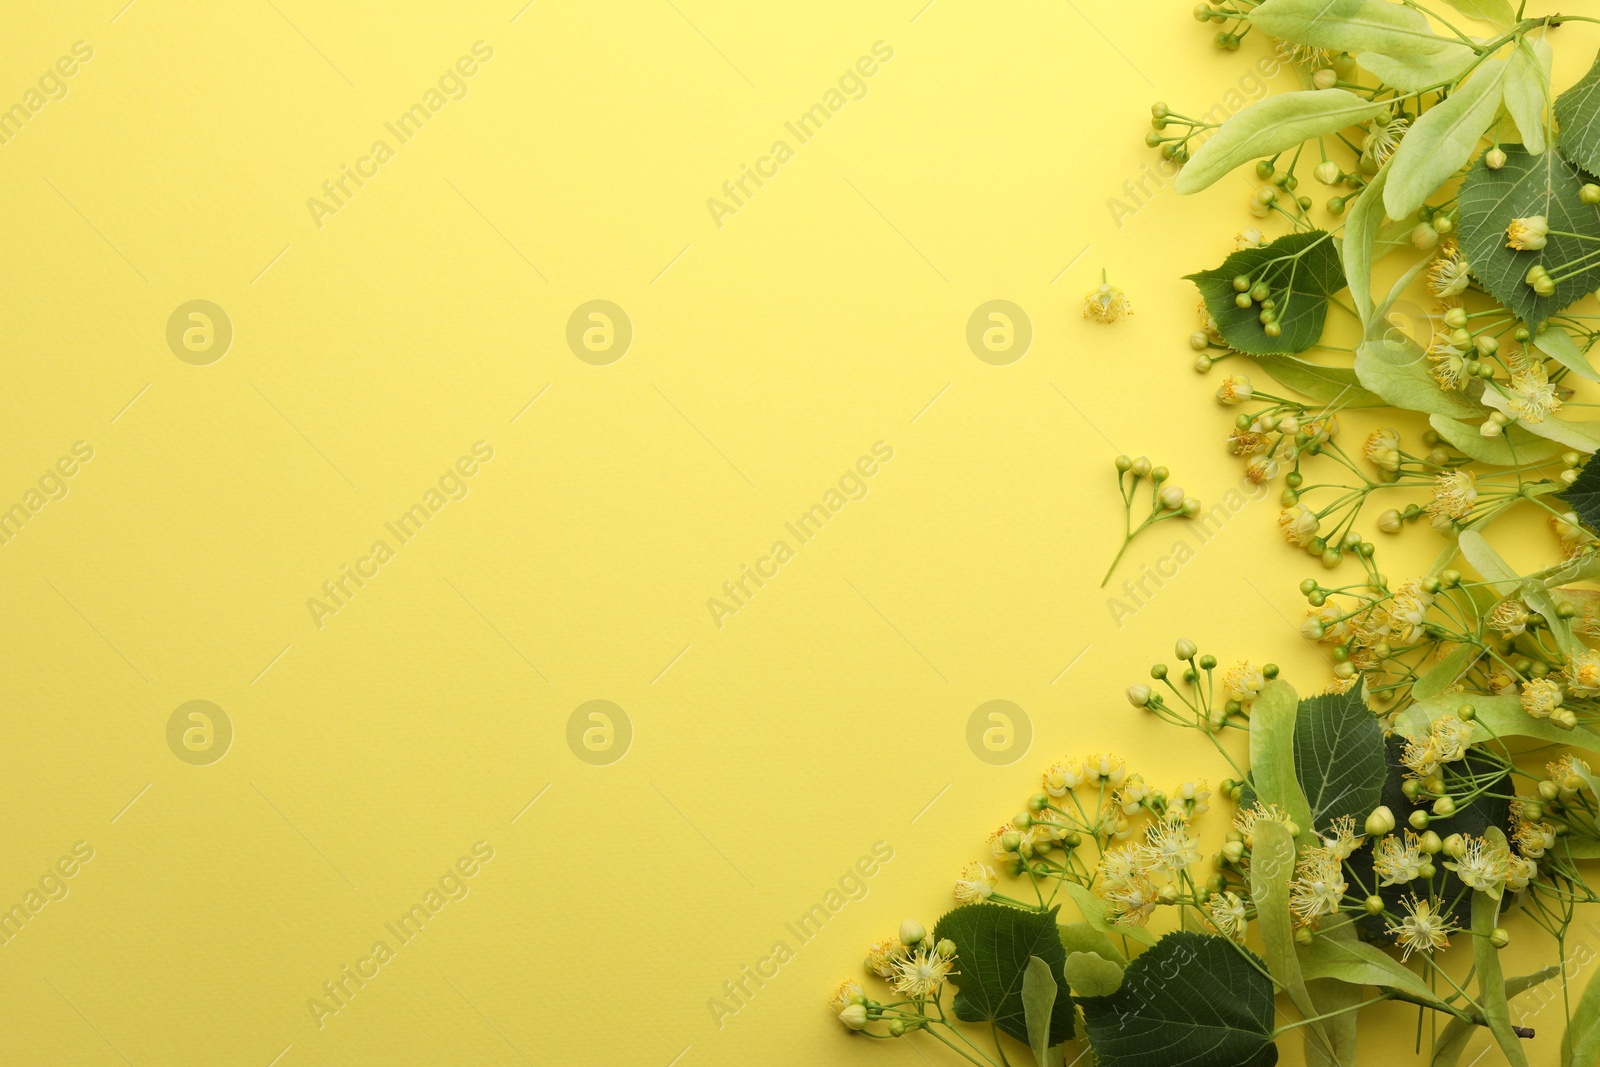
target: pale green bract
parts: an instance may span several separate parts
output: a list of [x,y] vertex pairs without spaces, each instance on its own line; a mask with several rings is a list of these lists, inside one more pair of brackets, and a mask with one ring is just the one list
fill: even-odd
[[1511,65],[1505,60],[1489,60],[1444,101],[1425,112],[1400,143],[1387,167],[1391,172],[1382,194],[1388,216],[1402,218],[1418,210],[1432,194],[1471,159],[1482,137],[1498,115]]
[[1192,193],[1205,189],[1238,166],[1255,159],[1276,154],[1312,138],[1336,132],[1370,120],[1388,111],[1387,104],[1370,102],[1341,89],[1286,93],[1266,98],[1232,117],[1196,152],[1175,179],[1179,193]]
[[1592,381],[1600,381],[1600,373],[1595,370],[1584,353],[1579,349],[1571,334],[1561,327],[1551,326],[1546,330],[1533,336],[1530,341],[1538,350],[1582,377]]
[[1511,115],[1522,138],[1524,146],[1530,153],[1539,154],[1545,150],[1545,130],[1546,112],[1551,103],[1549,79],[1552,60],[1552,51],[1548,41],[1521,39],[1509,56],[1504,89],[1505,110]]
[[1517,20],[1508,0],[1446,0],[1450,5],[1462,14],[1491,23],[1502,29],[1510,28]]
[[1412,92],[1435,86],[1447,85],[1458,79],[1478,57],[1471,49],[1457,48],[1420,56],[1394,56],[1373,52],[1361,52],[1356,58],[1360,65],[1385,83],[1405,92]]
[[1432,55],[1447,50],[1469,50],[1462,42],[1435,34],[1420,11],[1386,0],[1267,0],[1249,15],[1252,25],[1271,36],[1315,47],[1352,53],[1373,52],[1394,56]]

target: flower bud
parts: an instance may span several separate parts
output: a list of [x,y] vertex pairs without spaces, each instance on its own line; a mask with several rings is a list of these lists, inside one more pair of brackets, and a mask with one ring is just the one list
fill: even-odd
[[1341,173],[1337,164],[1330,160],[1322,162],[1315,168],[1314,173],[1316,180],[1325,185],[1334,186],[1341,178]]
[[1433,814],[1443,818],[1448,818],[1454,815],[1456,811],[1456,804],[1450,796],[1441,796],[1434,803],[1432,807]]
[[1185,497],[1182,487],[1174,484],[1169,484],[1162,487],[1159,496],[1161,504],[1168,509],[1176,511],[1181,510]]
[[906,1025],[903,1019],[897,1018],[890,1021],[888,1031],[891,1037],[902,1037],[906,1031]]
[[1391,508],[1381,513],[1377,521],[1378,529],[1387,534],[1397,534],[1403,529],[1403,522],[1398,509]]
[[1393,831],[1396,824],[1395,817],[1391,809],[1387,806],[1379,806],[1372,811],[1366,819],[1364,828],[1367,836],[1376,837],[1381,837]]
[[1175,657],[1183,662],[1192,659],[1197,655],[1198,649],[1194,642],[1186,638],[1177,640],[1175,647]]
[[[1336,84],[1338,79],[1337,72],[1331,68],[1323,68],[1316,71],[1312,76],[1312,82],[1315,89],[1322,90],[1333,88]],[[1332,184],[1332,181],[1325,181],[1325,184]],[[1329,166],[1329,162],[1320,166]],[[1318,178],[1320,179],[1320,167]]]
[[1511,939],[1509,932],[1505,929],[1501,927],[1496,927],[1491,932],[1489,939],[1492,946],[1497,949],[1502,949],[1508,945]]
[[957,949],[955,943],[947,937],[939,940],[935,946],[935,952],[941,957],[947,959],[953,958],[956,954]]
[[1142,456],[1132,462],[1131,468],[1134,473],[1140,477],[1146,476],[1150,474],[1152,469],[1151,461],[1146,457]]
[[1227,858],[1230,862],[1237,863],[1242,858],[1244,851],[1244,845],[1242,841],[1229,841],[1224,844],[1221,851],[1223,856]]
[[906,919],[899,926],[899,939],[903,945],[912,946],[921,942],[926,935],[926,929],[914,919]]
[[1422,834],[1419,840],[1419,850],[1428,855],[1435,855],[1443,849],[1443,843],[1438,834],[1431,829]]
[[1134,707],[1145,707],[1149,704],[1152,693],[1150,687],[1141,683],[1132,685],[1127,690],[1127,698]]
[[1465,838],[1459,833],[1453,833],[1443,840],[1442,852],[1455,859],[1461,858],[1465,852]]
[[1367,897],[1364,902],[1365,910],[1371,915],[1379,915],[1383,913],[1385,906],[1383,899],[1379,896],[1374,894]]
[[1507,154],[1496,145],[1484,154],[1484,161],[1487,168],[1493,170],[1501,169],[1507,162]]
[[864,1004],[852,1003],[845,1006],[839,1013],[840,1021],[848,1028],[854,1031],[862,1030],[867,1022],[867,1010]]

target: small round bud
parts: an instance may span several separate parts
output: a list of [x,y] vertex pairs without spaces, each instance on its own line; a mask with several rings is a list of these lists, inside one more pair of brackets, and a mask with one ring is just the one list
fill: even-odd
[[1366,819],[1364,828],[1367,836],[1376,837],[1381,837],[1393,831],[1396,825],[1394,813],[1387,805],[1381,805],[1373,810]]
[[1244,853],[1244,844],[1240,841],[1229,841],[1224,844],[1221,851],[1223,856],[1230,862],[1237,863],[1242,857]]
[[1377,521],[1378,529],[1387,534],[1397,534],[1403,529],[1403,521],[1397,509],[1391,508],[1381,513]]
[[1237,292],[1248,292],[1252,286],[1252,281],[1247,275],[1241,274],[1235,276],[1231,282],[1233,289]]
[[1422,809],[1417,809],[1411,813],[1407,821],[1412,828],[1419,831],[1426,830],[1431,820],[1427,811]]
[[1498,170],[1505,166],[1508,157],[1500,147],[1496,146],[1484,154],[1484,161],[1487,168],[1493,170]]
[[1600,204],[1600,185],[1592,183],[1585,183],[1580,190],[1580,199],[1584,204],[1593,205]]
[[926,935],[926,930],[920,923],[913,919],[905,919],[899,926],[899,939],[903,945],[912,946],[921,942]]
[[952,958],[956,955],[957,948],[954,942],[946,937],[938,941],[935,946],[935,952],[940,956],[947,959]]
[[1436,876],[1437,870],[1434,864],[1430,862],[1425,862],[1420,866],[1419,875],[1423,880],[1430,880]]
[[839,1012],[839,1019],[849,1030],[858,1031],[863,1029],[867,1021],[867,1010],[864,1004],[857,1003],[850,1003]]
[[[1492,946],[1497,949],[1503,949],[1510,943],[1511,937],[1510,933],[1503,927],[1495,927],[1489,936],[1489,940]],[[1590,186],[1586,188],[1595,188],[1600,194],[1600,187]]]
[[1141,456],[1132,462],[1131,468],[1134,474],[1143,477],[1150,475],[1152,471],[1152,464],[1148,458]]
[[1364,902],[1365,909],[1369,915],[1381,915],[1385,909],[1385,905],[1382,897],[1374,894],[1367,897]]
[[1419,840],[1419,850],[1428,855],[1435,855],[1443,849],[1443,843],[1438,834],[1431,829],[1422,834]]
[[1141,683],[1129,686],[1126,692],[1129,703],[1136,707],[1145,707],[1149,705],[1152,694],[1150,686]]
[[1127,455],[1118,455],[1114,461],[1114,465],[1119,472],[1127,472],[1132,466],[1132,461]]
[[1336,84],[1338,79],[1337,72],[1330,68],[1323,68],[1316,71],[1312,76],[1312,82],[1315,89],[1322,90],[1333,88]]
[[1171,510],[1181,510],[1185,496],[1183,487],[1173,484],[1169,484],[1162,487],[1160,491],[1159,498],[1162,505]]
[[1175,645],[1175,654],[1176,658],[1183,661],[1187,661],[1193,659],[1197,654],[1197,647],[1193,641],[1185,638],[1177,641]]

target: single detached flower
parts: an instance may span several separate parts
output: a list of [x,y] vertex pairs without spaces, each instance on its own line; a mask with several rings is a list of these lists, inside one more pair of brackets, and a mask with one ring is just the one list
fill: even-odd
[[1108,283],[1104,270],[1102,276],[1102,283],[1085,296],[1084,316],[1104,324],[1114,323],[1133,312],[1132,304],[1122,290]]

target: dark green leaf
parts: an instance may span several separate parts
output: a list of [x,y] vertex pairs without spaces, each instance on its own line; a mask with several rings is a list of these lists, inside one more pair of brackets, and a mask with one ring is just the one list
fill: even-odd
[[[1487,290],[1526,323],[1537,325],[1600,285],[1600,259],[1589,259],[1587,269],[1569,271],[1563,267],[1594,251],[1594,240],[1600,240],[1600,208],[1582,203],[1578,192],[1589,178],[1557,153],[1546,152],[1536,156],[1517,145],[1503,145],[1508,161],[1498,170],[1489,170],[1481,156],[1472,166],[1460,192],[1460,241],[1474,273]],[[1515,218],[1546,216],[1551,233],[1543,250],[1519,252],[1507,246],[1507,227]],[[1534,265],[1543,265],[1554,278],[1572,274],[1555,283],[1554,295],[1541,298],[1525,280],[1526,272]],[[1588,239],[1558,236],[1554,231],[1587,235]]]
[[1309,804],[1315,829],[1325,832],[1336,818],[1349,814],[1360,824],[1378,803],[1384,781],[1382,728],[1357,691],[1343,694],[1323,694],[1300,701],[1294,734],[1294,771]]
[[1582,522],[1593,530],[1600,530],[1600,464],[1591,459],[1583,468],[1575,482],[1561,494],[1569,506]]
[[1561,153],[1569,160],[1591,173],[1600,173],[1600,55],[1584,77],[1557,98],[1554,104],[1554,113],[1560,128],[1558,143]]
[[1065,951],[1059,938],[1054,910],[1044,914],[989,902],[961,906],[941,917],[934,930],[935,939],[949,938],[957,947],[956,973],[949,980],[959,990],[953,1001],[958,1019],[971,1022],[993,1022],[999,1029],[1025,1043],[1029,1040],[1024,998],[1024,978],[1031,956],[1044,960],[1059,988],[1049,1024],[1049,1045],[1057,1045],[1073,1036],[1074,1009],[1063,973]]
[[[1241,250],[1229,256],[1219,268],[1185,276],[1195,282],[1210,313],[1225,341],[1232,347],[1247,354],[1296,353],[1308,349],[1320,340],[1330,297],[1346,285],[1336,242],[1326,231],[1314,230],[1284,236],[1263,247]],[[1281,336],[1268,337],[1260,320],[1261,306],[1237,307],[1232,280],[1239,275],[1267,283],[1276,306]]]
[[1091,1044],[1100,1067],[1271,1067],[1279,1058],[1272,1040],[1274,1013],[1273,988],[1262,963],[1246,950],[1219,937],[1190,932],[1169,933],[1127,968],[1122,985],[1113,995],[1079,998]]

